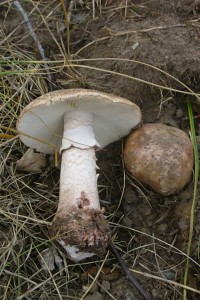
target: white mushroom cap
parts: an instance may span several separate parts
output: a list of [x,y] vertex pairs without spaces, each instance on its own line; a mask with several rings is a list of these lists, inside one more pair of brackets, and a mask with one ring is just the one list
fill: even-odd
[[[54,152],[55,147],[59,150],[62,144],[64,117],[65,113],[72,110],[89,112],[92,116],[93,129],[96,139],[102,148],[111,143],[129,134],[130,130],[136,126],[141,120],[141,111],[137,105],[123,98],[93,90],[79,89],[69,89],[67,90],[59,90],[45,94],[36,99],[26,106],[21,115],[17,124],[17,128],[20,134],[20,138],[24,144],[41,152],[49,154]],[[88,143],[84,139],[83,135],[80,135],[80,140],[75,142],[81,143]]]

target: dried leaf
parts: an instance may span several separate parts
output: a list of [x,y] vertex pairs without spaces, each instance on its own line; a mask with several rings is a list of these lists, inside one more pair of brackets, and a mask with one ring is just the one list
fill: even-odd
[[62,270],[64,266],[63,259],[59,256],[57,251],[55,247],[51,246],[50,247],[42,251],[39,257],[39,260],[42,268],[45,272],[52,271],[56,268],[57,266],[60,271]]
[[55,266],[54,261],[54,254],[51,248],[51,247],[48,248],[42,251],[40,255],[42,255],[39,258],[41,266],[44,271],[46,271],[50,270],[50,271],[54,270]]
[[46,166],[46,158],[44,154],[39,153],[35,153],[33,149],[29,148],[22,157],[21,159],[16,162],[17,170],[20,170],[29,173],[41,173],[43,168]]

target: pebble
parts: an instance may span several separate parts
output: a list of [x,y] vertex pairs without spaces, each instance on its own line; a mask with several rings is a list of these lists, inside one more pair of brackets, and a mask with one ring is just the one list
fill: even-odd
[[128,204],[132,204],[137,202],[138,201],[138,197],[134,191],[129,185],[125,190],[124,194],[124,198],[123,196],[125,202]]
[[103,295],[98,292],[93,293],[95,294],[87,295],[85,298],[85,300],[103,300],[104,299]]
[[122,224],[127,227],[131,227],[133,222],[129,217],[125,216],[122,221]]
[[178,223],[179,227],[182,231],[187,231],[189,228],[189,224],[185,218],[181,218]]
[[162,275],[165,279],[170,280],[174,280],[176,277],[175,273],[170,271],[165,271],[161,273],[163,274]]
[[106,293],[104,292],[109,291],[111,286],[110,287],[110,282],[106,280],[103,280],[101,284],[102,285],[101,289],[101,293]]
[[178,119],[183,117],[183,113],[182,109],[177,109],[176,112],[176,118],[178,118]]
[[[97,283],[94,282],[90,289],[90,293],[92,294],[96,292],[98,289],[98,287]],[[87,291],[90,285],[85,285],[87,286],[83,285],[82,288],[84,291]]]
[[184,191],[179,193],[179,198],[182,200],[186,200],[191,199],[191,193],[187,190]]
[[162,223],[157,226],[157,231],[162,234],[166,234],[168,230],[168,225],[166,223]]

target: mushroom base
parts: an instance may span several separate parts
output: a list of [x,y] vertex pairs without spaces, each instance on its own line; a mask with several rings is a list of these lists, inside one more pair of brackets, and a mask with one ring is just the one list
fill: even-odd
[[56,240],[68,254],[69,258],[76,262],[83,260],[94,255],[102,256],[107,248],[110,238],[110,232],[109,228],[108,223],[103,214],[103,210],[85,209],[80,209],[75,207],[67,212],[67,215],[63,214],[62,216],[56,216],[53,221],[49,232],[51,236],[56,238]]

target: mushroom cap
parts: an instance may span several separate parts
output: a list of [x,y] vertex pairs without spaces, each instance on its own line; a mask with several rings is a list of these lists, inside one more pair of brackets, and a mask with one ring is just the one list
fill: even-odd
[[190,140],[186,133],[180,129],[157,123],[155,124],[145,124],[140,128],[134,131],[128,138],[125,145],[124,154],[124,162],[126,167],[135,178],[140,181],[147,184],[155,191],[163,195],[169,195],[180,191],[188,182],[191,176],[193,167],[193,148]]
[[130,101],[114,95],[93,90],[81,89],[67,89],[65,90],[57,90],[40,96],[25,107],[20,116],[17,123],[17,128],[20,138],[24,144],[41,152],[48,154],[53,153],[55,148],[60,149],[62,141],[64,126],[64,116],[65,112],[73,110],[90,112],[93,117],[93,128],[96,139],[101,146],[103,147],[129,134],[130,130],[140,123],[141,119],[141,112],[138,106]]

